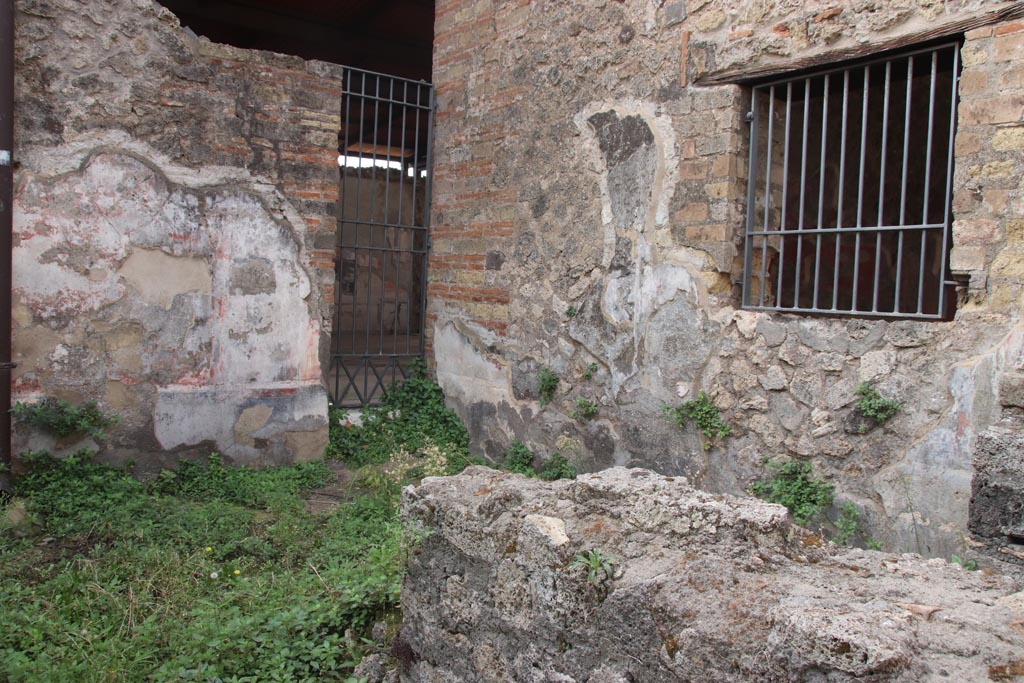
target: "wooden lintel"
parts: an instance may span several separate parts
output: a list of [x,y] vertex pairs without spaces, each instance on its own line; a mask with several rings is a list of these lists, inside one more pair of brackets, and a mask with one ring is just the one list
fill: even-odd
[[705,86],[748,83],[807,69],[811,69],[881,53],[951,36],[981,27],[1024,17],[1024,0],[1005,7],[961,19],[938,23],[924,30],[865,44],[851,46],[791,60],[755,66],[731,68],[708,73],[695,79],[694,85]]

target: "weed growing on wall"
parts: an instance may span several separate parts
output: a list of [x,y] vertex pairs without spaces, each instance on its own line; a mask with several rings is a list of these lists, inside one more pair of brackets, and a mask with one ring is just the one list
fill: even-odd
[[504,462],[504,466],[508,471],[529,476],[535,476],[536,472],[533,465],[534,453],[520,441],[517,440],[512,442],[511,446],[504,454],[503,458]]
[[583,379],[587,381],[591,380],[596,374],[599,369],[598,363],[592,362],[583,367],[582,375]]
[[562,454],[555,452],[546,460],[542,463],[539,470],[534,467],[535,454],[519,440],[512,442],[511,446],[503,455],[504,468],[508,471],[524,475],[528,477],[537,477],[549,481],[575,478],[577,473],[575,467]]
[[560,382],[560,377],[554,372],[548,368],[544,367],[539,370],[537,374],[537,382],[539,401],[542,406],[549,404],[553,399],[558,386]]
[[690,421],[694,423],[699,431],[711,442],[721,438],[725,438],[731,434],[731,428],[721,419],[719,409],[704,391],[700,391],[696,397],[677,406],[663,406],[665,411],[681,429]]
[[833,540],[836,544],[844,545],[849,545],[852,540],[859,530],[860,522],[860,510],[851,502],[847,501],[840,507],[838,516],[835,525],[838,532]]
[[853,406],[864,417],[874,420],[879,424],[883,424],[893,417],[898,410],[902,407],[900,402],[882,397],[875,387],[868,382],[863,382],[856,388],[855,393],[859,397]]
[[37,403],[30,404],[18,402],[10,411],[16,419],[46,433],[62,438],[78,434],[100,439],[104,437],[106,429],[118,422],[118,417],[105,415],[93,401],[80,405],[74,405],[67,401],[53,398],[47,398]]
[[794,523],[805,526],[822,510],[832,504],[834,497],[834,486],[830,483],[812,478],[812,464],[795,461],[787,461],[781,464],[769,463],[768,467],[773,471],[772,475],[751,484],[749,488],[750,493],[767,501],[783,505],[792,513]]
[[351,673],[374,623],[394,616],[408,547],[400,528],[396,497],[360,496],[319,517],[306,512],[299,495],[302,488],[321,484],[329,474],[321,462],[264,470],[229,468],[215,458],[144,484],[84,453],[60,461],[36,453],[27,458],[28,472],[17,480],[16,495],[25,502],[26,520],[0,526],[0,680],[22,683],[190,681],[342,681]]
[[613,578],[616,561],[610,556],[596,548],[578,553],[573,562],[569,565],[569,569],[584,569],[587,573],[587,581],[598,588]]
[[598,415],[599,411],[599,405],[594,401],[586,397],[578,397],[574,402],[574,406],[570,413],[570,417],[579,421],[587,421]]
[[345,411],[331,410],[331,424],[327,457],[340,460],[357,467],[365,465],[385,463],[400,453],[420,457],[433,448],[440,449],[450,462],[449,473],[460,471],[468,464],[468,434],[457,414],[446,406],[441,388],[427,373],[423,362],[418,362],[410,376],[401,385],[394,385],[385,392],[381,405],[363,408],[360,425],[345,423]]
[[537,475],[542,479],[548,481],[552,481],[560,479],[572,479],[576,477],[577,473],[575,467],[561,454],[555,451],[542,465]]

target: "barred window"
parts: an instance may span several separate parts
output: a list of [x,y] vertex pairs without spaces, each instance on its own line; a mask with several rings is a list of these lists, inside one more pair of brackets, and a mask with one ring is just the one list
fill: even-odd
[[952,316],[955,299],[947,268],[951,239],[951,193],[960,45],[955,42],[754,86],[748,118],[751,128],[742,304],[749,309],[846,316],[946,319]]

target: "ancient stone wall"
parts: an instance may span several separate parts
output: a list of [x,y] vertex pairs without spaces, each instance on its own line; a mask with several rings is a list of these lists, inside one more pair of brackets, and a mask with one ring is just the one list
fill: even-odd
[[340,67],[212,44],[182,29],[173,14],[148,0],[22,0],[17,3],[15,270],[15,388],[18,401],[49,395],[76,401],[93,400],[122,418],[105,447],[108,457],[135,460],[142,469],[215,450],[236,462],[273,463],[321,456],[325,445],[327,401],[320,374],[333,299],[335,208],[338,193],[337,134],[339,127]]
[[1006,577],[968,570],[943,560],[841,548],[790,524],[785,508],[754,499],[707,494],[689,487],[684,481],[638,469],[617,468],[550,484],[476,466],[455,477],[431,478],[403,493],[403,520],[423,537],[413,552],[402,592],[403,627],[393,651],[404,681],[529,681],[610,683],[687,681],[774,682],[895,682],[1011,680],[1022,671],[1024,592]]
[[[1003,378],[1020,378],[1024,362],[1024,327],[1020,321],[1024,251],[1022,220],[1024,24],[1006,19],[965,31],[954,180],[952,268],[962,287],[955,320],[948,322],[816,318],[740,310],[749,87],[700,84],[726,69],[783,66],[794,59],[833,54],[1013,8],[1017,3],[849,0],[826,3],[695,0],[667,3],[441,0],[437,4],[434,68],[438,105],[429,317],[439,380],[470,425],[474,449],[496,459],[514,438],[546,454],[558,449],[584,471],[625,464],[643,465],[667,474],[685,474],[702,488],[738,493],[765,473],[764,461],[788,457],[811,461],[817,476],[836,482],[839,502],[851,501],[864,511],[864,531],[887,546],[947,557],[964,549],[975,443],[979,434],[1019,407],[1001,403],[997,389]],[[661,410],[704,390],[717,404],[733,435],[709,447],[692,426],[680,431]],[[847,425],[858,384],[867,381],[904,406],[888,424],[863,434]],[[538,402],[537,373],[546,366],[562,378],[554,401],[545,407]],[[579,397],[597,401],[601,410],[593,421],[574,420],[569,414]]]

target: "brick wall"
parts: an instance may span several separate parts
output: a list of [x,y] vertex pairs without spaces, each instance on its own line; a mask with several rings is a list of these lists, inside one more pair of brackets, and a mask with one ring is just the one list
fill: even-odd
[[955,216],[951,265],[953,271],[968,276],[971,300],[991,310],[1019,312],[1024,276],[1024,223],[1021,218],[1020,191],[1021,153],[1024,145],[1024,23],[1014,21],[967,31],[962,51],[963,67],[960,91],[961,100],[956,145],[956,195],[954,205]]
[[[1017,128],[1022,121],[1017,3],[844,0],[828,3],[697,2],[629,3],[452,1],[437,3],[434,72],[438,102],[433,246],[429,310],[438,378],[469,425],[473,450],[497,460],[513,438],[526,442],[542,458],[557,450],[585,471],[628,463],[686,476],[705,488],[738,493],[765,473],[765,460],[803,459],[861,510],[864,530],[890,547],[944,556],[963,550],[975,439],[1014,407],[993,388],[1024,371],[1021,330],[1021,152]],[[708,84],[714,76],[737,68],[777,70],[816,58],[825,63],[902,40],[923,40],[945,25],[966,27],[954,184],[953,271],[966,280],[955,321],[934,322],[820,318],[739,309],[746,196],[749,87]],[[678,430],[661,409],[706,391],[732,429],[730,438],[710,443],[691,426]],[[866,381],[904,405],[895,419],[863,434],[851,427],[857,386]],[[536,377],[545,366],[562,378],[553,402],[541,406]],[[572,417],[577,399],[597,402],[600,415],[589,422]]]
[[[263,464],[322,456],[326,438],[326,399],[322,376],[334,297],[334,252],[338,190],[337,142],[341,92],[341,67],[213,44],[184,32],[173,15],[155,2],[53,3],[18,1],[16,151],[19,163],[15,212],[16,394],[21,401],[53,395],[75,401],[93,400],[123,418],[103,448],[108,458],[136,460],[142,470],[217,450],[231,460]],[[21,433],[22,446],[54,448],[35,434]]]

